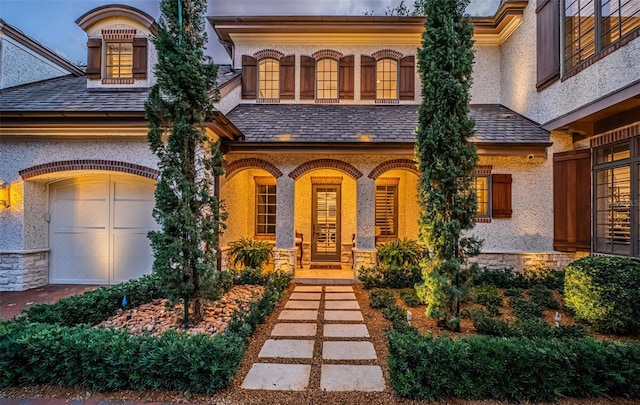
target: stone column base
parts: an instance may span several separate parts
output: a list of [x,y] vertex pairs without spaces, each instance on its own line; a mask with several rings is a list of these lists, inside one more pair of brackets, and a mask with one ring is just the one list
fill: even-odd
[[354,262],[353,267],[359,277],[359,269],[363,267],[368,268],[373,267],[377,265],[377,250],[361,249],[356,248],[354,251]]
[[285,249],[275,248],[271,251],[273,252],[274,267],[274,271],[282,271],[286,272],[290,274],[294,274],[296,261],[296,249]]
[[10,251],[0,252],[0,291],[22,291],[38,287],[44,286],[48,284],[48,249],[43,249],[39,250],[17,251]]

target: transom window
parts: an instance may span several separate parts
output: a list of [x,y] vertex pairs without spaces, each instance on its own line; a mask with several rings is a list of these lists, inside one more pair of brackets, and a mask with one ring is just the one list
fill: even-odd
[[106,42],[105,74],[107,78],[132,78],[133,74],[132,70],[133,66],[133,43],[129,42]]
[[397,60],[386,58],[376,61],[376,99],[398,99],[398,64]]
[[276,188],[275,179],[270,179],[256,178],[256,231],[256,235],[275,235],[276,225]]
[[258,78],[259,98],[270,99],[275,99],[279,98],[279,61],[272,58],[266,58],[259,61],[258,68]]
[[476,193],[477,203],[477,208],[476,217],[490,217],[489,196],[489,176],[476,176],[472,185]]
[[564,27],[565,35],[564,54],[565,69],[569,70],[602,50],[606,47],[614,43],[640,26],[640,0],[564,0],[564,16],[565,20]]
[[638,146],[639,137],[596,149],[594,159],[594,177],[595,188],[594,203],[595,233],[594,251],[601,253],[606,253],[633,256],[640,256],[639,208],[640,192],[640,150]]
[[323,58],[317,61],[316,78],[316,99],[338,99],[338,61],[331,58]]
[[[398,237],[398,231],[397,227],[398,217],[398,185],[397,187],[398,179],[382,179],[382,184],[376,185],[375,200],[375,218],[376,236],[389,237]],[[397,183],[395,184],[387,184],[389,183]]]

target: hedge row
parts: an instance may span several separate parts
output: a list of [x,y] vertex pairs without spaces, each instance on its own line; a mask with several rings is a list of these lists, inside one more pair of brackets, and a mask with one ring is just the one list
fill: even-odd
[[590,338],[565,340],[516,338],[495,338],[484,336],[477,336],[466,338],[436,338],[395,330],[388,333],[389,347],[389,368],[392,387],[397,394],[408,398],[433,400],[445,397],[458,397],[470,399],[488,398],[517,401],[525,400],[540,401],[552,401],[564,396],[575,397],[610,396],[640,398],[640,342],[621,344],[610,342],[600,342]]
[[148,335],[132,335],[125,331],[102,328],[98,329],[82,324],[71,327],[53,324],[34,323],[24,320],[0,324],[0,387],[33,384],[49,384],[79,386],[98,391],[163,389],[207,393],[219,391],[228,386],[240,365],[250,336],[265,316],[272,312],[291,279],[289,274],[274,273],[269,278],[262,298],[251,304],[247,312],[237,312],[225,333],[212,337],[205,335],[192,335],[171,331],[156,337]]
[[419,265],[395,266],[385,266],[377,266],[370,268],[360,268],[358,276],[359,280],[363,283],[364,288],[368,289],[375,288],[413,288],[415,284],[422,283],[422,271]]

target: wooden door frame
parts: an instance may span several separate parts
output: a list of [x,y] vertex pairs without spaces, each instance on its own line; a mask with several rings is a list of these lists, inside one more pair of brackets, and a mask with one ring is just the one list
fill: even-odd
[[[330,262],[341,263],[341,215],[342,211],[341,206],[341,184],[319,184],[312,184],[312,195],[311,224],[312,228],[311,237],[311,262]],[[336,188],[336,251],[335,255],[318,257],[317,246],[317,236],[315,231],[317,214],[317,188]]]

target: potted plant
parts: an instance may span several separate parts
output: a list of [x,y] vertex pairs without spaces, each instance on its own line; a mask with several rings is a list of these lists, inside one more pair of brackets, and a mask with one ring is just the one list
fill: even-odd
[[243,264],[247,268],[261,269],[264,264],[268,262],[272,255],[272,247],[267,241],[255,240],[243,237],[238,240],[229,243],[229,259],[231,267],[235,267],[239,264]]

